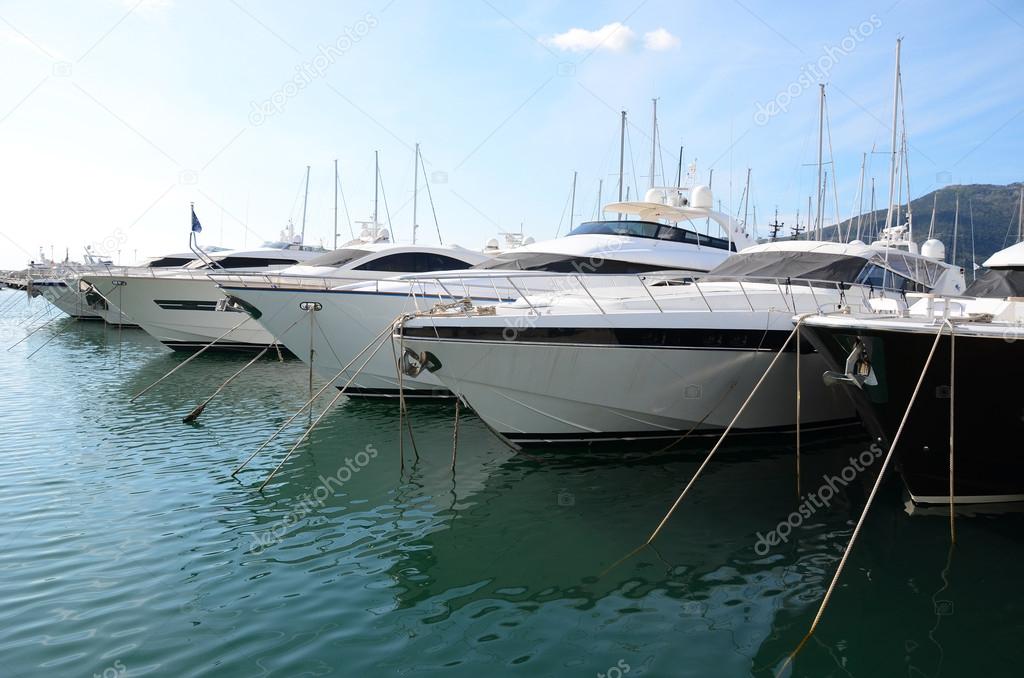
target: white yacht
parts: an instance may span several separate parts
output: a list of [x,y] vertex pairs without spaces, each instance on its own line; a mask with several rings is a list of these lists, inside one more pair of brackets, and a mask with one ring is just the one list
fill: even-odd
[[[254,312],[259,323],[301,358],[308,361],[312,351],[314,368],[323,378],[332,378],[398,316],[426,309],[439,302],[486,304],[508,301],[539,291],[552,291],[573,286],[575,279],[586,278],[590,287],[617,283],[616,275],[634,276],[671,269],[675,275],[706,272],[727,259],[732,253],[755,244],[740,224],[713,209],[710,189],[700,185],[694,189],[654,188],[639,202],[621,203],[605,208],[621,218],[580,224],[565,237],[526,245],[501,253],[468,271],[422,274],[404,279],[341,286],[324,279],[316,290],[311,284],[296,290],[279,280],[222,281],[226,293]],[[355,395],[392,397],[400,391],[392,349],[383,347],[358,373],[348,391]],[[449,389],[427,371],[417,379],[403,380],[407,397],[451,397]],[[352,370],[338,378],[339,385],[348,381],[363,361],[359,359]],[[622,215],[633,215],[640,219],[624,220]],[[301,319],[315,314],[309,323]]]
[[[156,267],[108,268],[101,271],[84,273],[81,278],[90,299],[103,308],[110,322],[135,324],[169,347],[187,350],[204,346],[238,322],[234,315],[210,313],[224,304],[225,298],[207,275],[214,270],[227,270],[255,272],[273,272],[319,256],[324,250],[287,241],[280,241],[252,249],[219,251],[212,254],[203,254],[184,266],[165,269]],[[253,328],[254,334],[250,335],[247,328],[241,327],[221,343],[225,349],[237,344],[243,347],[264,337],[258,327]],[[215,324],[218,319],[229,323],[221,329]]]
[[78,278],[82,272],[102,269],[112,264],[109,259],[95,254],[87,247],[84,254],[84,263],[66,261],[58,263],[48,261],[44,256],[42,265],[34,263],[30,267],[27,279],[33,289],[38,291],[41,296],[64,313],[76,319],[91,319],[102,320],[102,314],[91,307],[78,285]]
[[[409,320],[400,331],[403,370],[415,381],[428,373],[461,397],[496,432],[518,445],[649,438],[667,440],[722,431],[790,334],[793,315],[827,309],[901,308],[907,291],[963,292],[963,270],[942,262],[941,242],[930,242],[925,255],[893,248],[810,241],[788,241],[751,246],[727,260],[707,276],[689,278],[651,274],[621,280],[621,285],[595,286],[581,277],[576,291],[528,295],[514,302],[436,311]],[[793,342],[736,425],[737,432],[772,432],[795,426],[795,346]],[[849,423],[855,416],[848,398],[821,385],[822,358],[801,342],[802,426],[819,429]]]

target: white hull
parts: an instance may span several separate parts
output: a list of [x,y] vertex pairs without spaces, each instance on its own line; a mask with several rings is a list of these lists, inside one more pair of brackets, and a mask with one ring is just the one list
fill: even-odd
[[[255,321],[271,336],[275,337],[292,353],[309,364],[310,358],[310,337],[312,333],[313,369],[323,379],[333,379],[365,347],[401,314],[414,312],[416,308],[407,294],[380,294],[341,290],[309,290],[250,288],[235,288],[225,284],[223,292],[246,302],[263,314]],[[363,395],[396,396],[399,386],[394,354],[388,338],[385,343],[361,370],[349,388],[354,393]],[[422,379],[403,379],[409,397],[449,397],[448,389],[437,379],[430,375]],[[369,355],[369,350],[334,384],[339,387],[346,383]],[[313,313],[299,307],[306,302],[321,303],[321,310]]]
[[68,286],[64,281],[37,281],[33,282],[33,288],[39,291],[41,296],[64,313],[74,318],[87,319],[98,319],[102,318],[101,314],[90,307],[83,295],[77,290]]
[[[252,348],[268,346],[274,338],[254,321],[250,319],[234,330],[230,330],[247,318],[245,313],[215,310],[216,304],[224,298],[222,291],[208,278],[198,276],[191,278],[164,276],[87,276],[82,277],[94,286],[109,301],[108,322],[117,323],[120,316],[137,325],[159,341],[171,348],[189,350],[201,348],[218,338],[217,346],[224,348]],[[122,285],[115,285],[114,280],[126,283]]]
[[[403,343],[417,353],[430,352],[442,366],[433,374],[464,399],[490,427],[517,443],[645,438],[673,439],[725,429],[776,354],[777,347],[793,327],[789,311],[728,312],[633,315],[629,318],[557,316],[557,327],[587,327],[598,330],[614,321],[621,328],[664,327],[669,314],[674,329],[695,330],[690,345],[620,345],[588,342],[586,330],[578,333],[580,341],[532,341],[527,338],[504,341],[500,333],[505,326],[501,317],[491,319],[492,339],[481,341],[410,336]],[[796,420],[795,353],[784,353],[736,425],[737,432],[760,432],[794,428]],[[847,423],[856,416],[846,394],[825,387],[820,376],[827,366],[817,353],[801,354],[801,422],[809,428]],[[756,338],[744,346],[721,345],[717,338],[727,332]],[[757,348],[768,328],[768,347]],[[657,319],[660,325],[643,324]],[[441,328],[447,318],[435,322]]]

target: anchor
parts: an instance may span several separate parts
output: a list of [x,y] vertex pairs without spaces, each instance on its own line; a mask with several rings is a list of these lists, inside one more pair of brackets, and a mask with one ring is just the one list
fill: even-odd
[[838,384],[848,384],[862,389],[864,384],[871,386],[877,385],[877,380],[866,351],[866,347],[862,339],[858,337],[845,363],[845,371],[842,373],[834,371],[826,371],[823,375],[824,384],[831,386]]

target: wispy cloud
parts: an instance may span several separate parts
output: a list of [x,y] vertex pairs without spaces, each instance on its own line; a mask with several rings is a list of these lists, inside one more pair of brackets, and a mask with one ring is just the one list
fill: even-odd
[[[546,45],[563,51],[578,52],[586,52],[598,50],[604,50],[612,52],[625,52],[631,49],[637,41],[637,33],[628,26],[620,22],[614,22],[593,30],[575,27],[541,40]],[[643,47],[650,51],[667,51],[677,49],[681,44],[681,40],[664,28],[661,27],[643,34]]]
[[659,27],[653,31],[648,32],[644,34],[644,45],[646,49],[654,51],[667,51],[679,48],[681,44],[680,38],[674,35],[664,28]]
[[580,28],[573,28],[545,39],[545,43],[553,47],[564,51],[581,52],[599,49],[615,52],[623,52],[630,48],[634,43],[636,35],[632,29],[619,22],[614,22],[595,30],[591,30]]

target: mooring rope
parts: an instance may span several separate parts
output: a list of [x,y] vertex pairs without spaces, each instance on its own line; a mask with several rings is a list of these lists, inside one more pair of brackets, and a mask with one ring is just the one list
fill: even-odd
[[232,478],[242,470],[307,408],[311,406],[314,401],[336,381],[368,350],[379,341],[383,344],[382,337],[393,328],[397,318],[387,326],[332,378],[311,398],[280,427],[247,459],[231,473]]
[[376,354],[385,343],[382,339],[373,351],[345,384],[332,399],[325,408],[309,426],[292,447],[275,469],[271,472],[263,483],[259,486],[258,491],[262,491],[283,466],[298,447],[310,434],[337,401],[344,395],[347,388],[352,383],[362,370]]
[[907,407],[865,505],[839,563],[837,569],[808,632],[786,660],[776,675],[781,675],[792,662],[813,635],[821,620],[845,566],[849,556],[862,528],[892,457],[902,435],[903,431],[941,338],[944,325],[938,332],[923,367]]
[[253,317],[247,314],[246,317],[240,322],[205,346],[168,372],[162,377],[131,398],[129,402],[133,402],[150,390],[196,358],[228,335],[236,330]]

